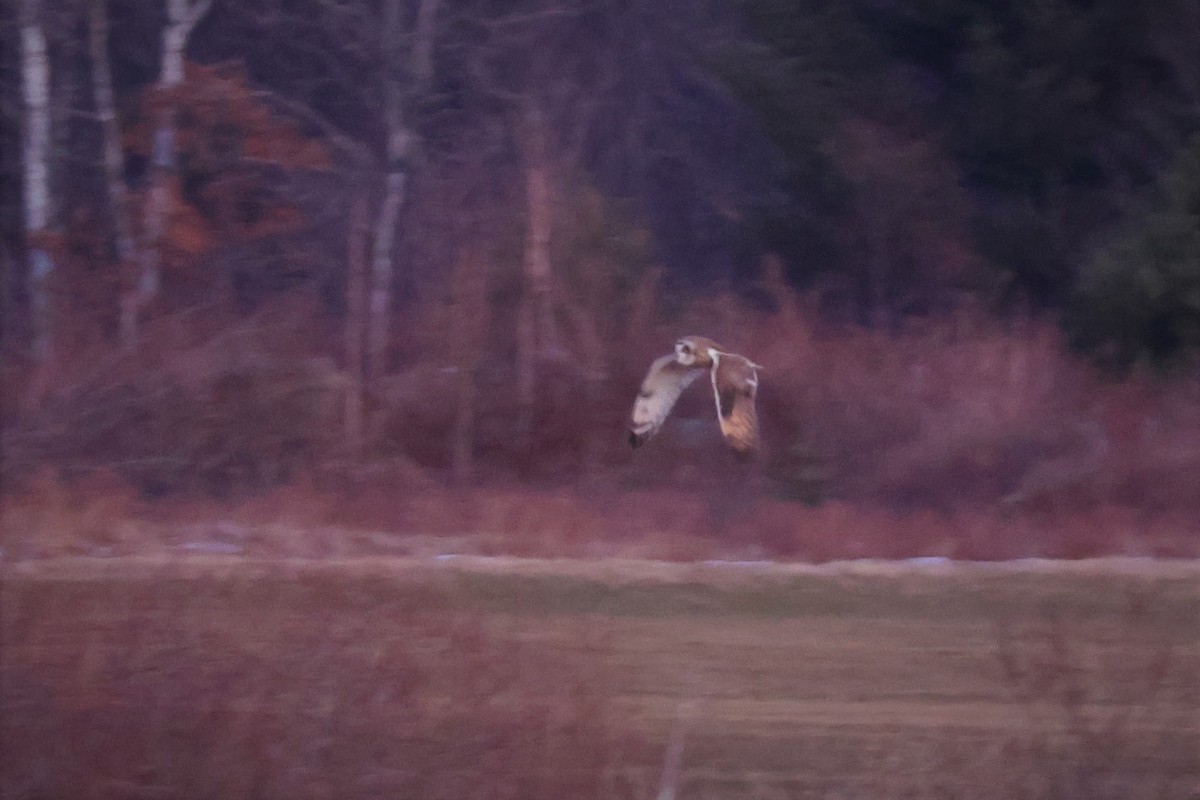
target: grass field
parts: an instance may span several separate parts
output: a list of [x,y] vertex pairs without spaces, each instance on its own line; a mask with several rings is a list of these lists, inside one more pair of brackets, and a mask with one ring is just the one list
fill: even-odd
[[65,560],[5,566],[2,596],[3,791],[9,798],[162,797],[654,798],[658,793],[668,741],[683,743],[679,798],[901,797],[1200,798],[1200,568],[1193,562],[1127,562],[1018,567],[834,566],[823,570],[777,566],[476,559],[304,562],[195,559],[183,560]]

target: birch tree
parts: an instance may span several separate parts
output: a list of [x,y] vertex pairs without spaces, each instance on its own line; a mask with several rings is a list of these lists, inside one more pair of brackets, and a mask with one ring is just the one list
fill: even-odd
[[417,136],[411,125],[408,105],[426,90],[432,76],[435,29],[440,0],[418,0],[412,36],[405,36],[405,0],[385,0],[381,52],[384,69],[383,94],[386,135],[387,176],[375,226],[372,251],[368,333],[368,374],[373,378],[383,374],[385,367],[394,277],[393,264],[393,248],[399,216],[404,203],[414,147]]
[[354,462],[360,460],[364,450],[364,386],[363,363],[365,312],[366,252],[369,227],[367,220],[367,201],[364,193],[359,191],[353,199],[348,229],[347,256],[347,318],[344,332],[345,340],[346,368],[345,372],[347,380],[344,411],[344,436],[347,453]]
[[117,255],[122,273],[134,263],[137,253],[128,204],[128,192],[124,176],[124,155],[121,147],[119,126],[116,114],[108,46],[108,12],[106,0],[92,0],[89,4],[89,37],[93,98],[102,133],[102,157],[106,187],[115,234]]
[[211,0],[166,0],[168,21],[162,36],[162,59],[157,87],[162,103],[159,110],[151,147],[150,185],[143,212],[143,240],[139,259],[137,281],[122,300],[121,329],[123,343],[129,349],[137,344],[139,316],[142,310],[156,295],[160,287],[161,248],[170,210],[169,181],[176,168],[175,141],[177,99],[171,95],[185,80],[185,51],[192,32],[211,7]]
[[43,361],[51,355],[53,344],[53,310],[50,292],[50,280],[54,270],[54,260],[47,241],[52,213],[49,166],[51,138],[50,109],[50,62],[39,0],[22,0],[20,8],[22,89],[24,110],[23,162],[24,224],[33,334],[33,353],[36,360]]

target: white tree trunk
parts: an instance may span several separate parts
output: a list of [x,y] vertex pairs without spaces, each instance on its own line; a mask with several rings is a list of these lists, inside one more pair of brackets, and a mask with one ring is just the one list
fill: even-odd
[[54,269],[54,262],[45,240],[51,219],[51,200],[49,166],[51,136],[50,113],[50,63],[45,36],[39,18],[40,4],[35,0],[23,0],[20,10],[22,81],[25,127],[23,140],[25,235],[27,250],[34,355],[37,360],[45,360],[50,355],[53,343],[53,324],[49,282]]
[[405,200],[410,159],[416,135],[408,126],[405,111],[406,96],[414,96],[424,91],[432,73],[432,57],[436,19],[440,0],[421,0],[417,10],[415,33],[408,63],[403,65],[399,50],[405,37],[403,29],[403,0],[387,0],[383,10],[383,40],[385,49],[381,56],[387,72],[384,85],[384,113],[388,128],[387,151],[388,170],[383,197],[376,222],[371,261],[371,281],[368,326],[368,375],[375,379],[385,371],[394,275],[392,253],[399,216]]
[[377,378],[385,372],[391,307],[393,275],[392,252],[396,226],[403,202],[407,175],[404,167],[399,167],[390,172],[386,181],[384,197],[377,217],[371,263],[371,282],[369,312],[369,373],[372,378]]
[[[175,115],[174,99],[170,99],[159,113],[152,144],[150,185],[143,212],[143,238],[137,283],[123,298],[121,327],[123,342],[128,349],[136,346],[140,312],[157,294],[160,282],[161,245],[169,214],[169,179],[175,168]],[[186,46],[193,28],[211,7],[211,0],[167,0],[168,23],[163,32],[163,52],[157,89],[163,95],[183,84]]]
[[360,194],[354,201],[348,234],[347,313],[345,333],[345,372],[347,377],[344,422],[344,431],[347,455],[354,462],[360,462],[364,448],[364,361],[366,258],[366,244],[369,231],[367,220],[367,199]]
[[124,155],[121,147],[119,127],[116,116],[108,49],[108,20],[106,0],[93,0],[90,4],[90,51],[94,101],[103,132],[103,160],[110,206],[114,225],[117,253],[122,273],[129,268],[136,256],[136,246],[129,217],[127,196],[128,192],[124,177]]

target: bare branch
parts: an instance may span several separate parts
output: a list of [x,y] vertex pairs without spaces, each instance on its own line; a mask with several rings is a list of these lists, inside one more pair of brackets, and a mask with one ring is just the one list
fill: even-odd
[[267,89],[259,88],[254,91],[252,97],[263,100],[297,118],[318,128],[330,143],[334,145],[353,160],[357,166],[366,167],[374,163],[374,158],[367,147],[307,105],[286,97]]
[[435,39],[435,25],[441,0],[421,0],[418,10],[412,57],[413,91],[418,94],[425,91],[432,77],[433,67],[433,46]]

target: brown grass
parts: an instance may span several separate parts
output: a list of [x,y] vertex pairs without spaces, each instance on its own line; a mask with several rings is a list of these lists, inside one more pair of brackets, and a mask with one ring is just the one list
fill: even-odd
[[100,476],[64,483],[45,473],[22,491],[8,496],[0,510],[0,543],[5,556],[19,560],[80,555],[103,556],[209,553],[263,557],[338,558],[373,555],[500,554],[545,557],[623,557],[675,561],[778,558],[817,562],[854,558],[907,558],[926,556],[980,560],[1034,557],[1069,559],[1121,555],[1191,558],[1198,554],[1194,518],[1184,512],[1145,514],[1107,504],[1086,510],[1053,510],[1004,515],[979,511],[898,510],[832,501],[815,506],[770,497],[717,502],[693,492],[667,489],[599,492],[575,489],[484,488],[454,489],[435,483],[412,492],[402,482],[382,482],[329,491],[304,482],[234,500],[202,498],[145,501],[120,480]]
[[[28,586],[6,592],[3,735],[5,755],[4,794],[13,797],[428,797],[611,797],[614,764],[638,763],[611,727],[601,698],[604,640],[581,624],[577,634],[589,658],[495,635],[490,622],[451,611],[417,593],[364,604],[357,586],[331,580],[262,586],[236,577],[213,585],[154,580],[150,585],[73,587]],[[83,612],[73,604],[87,598]]]
[[[1091,634],[1081,632],[1076,620],[1063,607],[1048,607],[1036,618],[1000,623],[996,652],[1004,680],[1028,716],[1026,735],[1010,744],[1009,751],[1026,773],[1038,775],[1038,782],[1026,785],[1036,798],[1122,798],[1141,793],[1168,798],[1180,790],[1174,782],[1177,772],[1189,770],[1198,758],[1195,745],[1163,733],[1166,728],[1188,729],[1195,714],[1190,688],[1178,691],[1194,682],[1188,645],[1167,634],[1153,619],[1164,607],[1161,596],[1144,586],[1128,586],[1124,593],[1126,607]],[[1158,770],[1145,767],[1149,755],[1172,767]]]
[[689,576],[568,570],[490,572],[446,566],[392,570],[376,561],[365,565],[154,566],[81,561],[69,572],[52,565],[5,572],[3,587],[3,792],[10,797],[344,797],[651,798],[681,698],[693,704],[678,795],[724,798],[838,796],[905,797],[1187,798],[1200,777],[1198,601],[1195,573],[1006,572],[773,573],[735,581],[688,566]]

